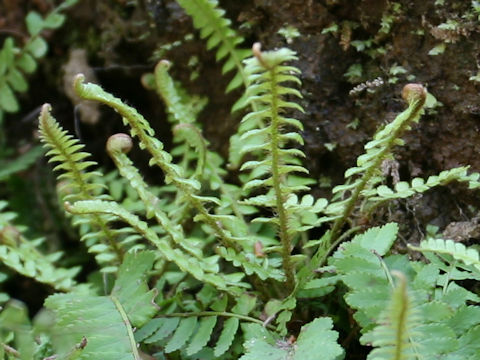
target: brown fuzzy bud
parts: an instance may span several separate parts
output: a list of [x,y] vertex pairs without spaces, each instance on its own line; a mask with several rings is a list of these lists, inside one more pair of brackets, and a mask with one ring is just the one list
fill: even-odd
[[416,84],[413,83],[405,85],[402,91],[402,97],[406,102],[410,104],[415,101],[425,102],[427,94],[427,92],[424,86],[420,84]]
[[126,134],[122,133],[118,133],[109,137],[106,147],[108,152],[111,153],[127,153],[131,150],[133,146],[133,142],[130,136]]

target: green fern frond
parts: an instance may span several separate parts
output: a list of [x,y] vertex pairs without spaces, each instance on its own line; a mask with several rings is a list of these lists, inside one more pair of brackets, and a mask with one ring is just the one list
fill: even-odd
[[431,252],[440,256],[446,261],[451,264],[460,261],[472,271],[480,281],[480,259],[478,251],[473,248],[468,248],[463,244],[452,240],[436,239],[431,238],[421,242],[419,247],[408,245],[411,249],[425,253],[427,252]]
[[385,269],[378,255],[385,255],[388,251],[396,238],[398,227],[394,222],[381,227],[373,228],[362,234],[355,236],[352,241],[341,244],[338,249],[330,259],[329,264],[335,267],[337,273],[342,281],[351,289],[345,297],[346,302],[353,308],[358,310],[354,317],[363,328],[370,328],[373,324],[372,320],[377,318],[380,312],[386,305],[389,298],[392,281],[389,271]]
[[231,27],[231,21],[224,17],[225,11],[218,6],[218,0],[176,0],[193,19],[194,27],[200,30],[200,36],[204,39],[208,38],[207,45],[208,50],[213,49],[218,47],[216,54],[217,61],[227,58],[221,70],[224,74],[236,69],[236,74],[227,87],[227,92],[239,87],[243,83],[246,87],[247,79],[243,68],[242,61],[252,53],[248,50],[242,49],[237,49],[238,44],[243,43],[244,39],[237,34]]
[[[369,142],[365,145],[366,152],[357,159],[357,166],[347,170],[345,174],[346,179],[352,178],[353,181],[348,182],[344,185],[338,186],[333,189],[333,194],[341,194],[341,200],[332,204],[327,208],[326,212],[330,217],[330,219],[335,219],[332,229],[331,243],[336,241],[344,224],[350,216],[356,205],[363,191],[369,187],[373,186],[376,181],[375,176],[378,171],[383,160],[390,155],[393,146],[398,145],[403,145],[404,143],[401,137],[403,133],[411,128],[412,123],[418,122],[420,117],[423,112],[423,108],[426,98],[426,91],[424,87],[418,84],[409,84],[404,87],[402,95],[409,105],[407,109],[397,116],[395,120],[376,133],[373,140]],[[353,180],[353,175],[360,175],[357,179]]]
[[[299,229],[294,227],[290,220],[294,215],[293,207],[289,207],[285,205],[289,196],[296,191],[308,189],[304,186],[290,186],[287,181],[290,174],[294,172],[309,173],[306,169],[299,164],[298,157],[304,157],[303,151],[286,146],[292,143],[303,144],[302,137],[298,133],[285,130],[289,128],[303,129],[302,125],[298,120],[285,117],[284,113],[289,110],[294,109],[304,112],[301,106],[293,102],[285,100],[285,96],[301,97],[299,91],[286,85],[287,82],[299,85],[300,81],[295,75],[300,72],[296,67],[282,65],[286,62],[297,59],[294,52],[285,48],[269,52],[260,52],[260,44],[256,43],[253,50],[255,57],[245,60],[245,70],[248,77],[248,87],[246,91],[246,100],[248,105],[254,102],[258,105],[258,110],[246,115],[241,122],[251,129],[241,135],[241,140],[246,140],[245,146],[241,149],[241,153],[262,152],[265,157],[260,161],[248,161],[242,165],[241,170],[251,170],[251,179],[243,185],[245,191],[261,187],[272,190],[264,196],[264,205],[271,208],[278,216],[274,218],[266,219],[258,218],[253,221],[268,221],[278,227],[282,250],[283,267],[286,274],[288,288],[292,290],[295,286],[294,269],[289,255],[292,249],[292,241]],[[258,204],[258,198],[244,200],[245,204]],[[260,123],[266,123],[265,127],[259,128],[255,126]],[[256,139],[253,144],[247,140]]]
[[44,151],[41,147],[37,146],[32,148],[25,153],[17,157],[13,160],[9,161],[0,160],[0,181],[4,181],[9,177],[14,174],[29,168],[39,157],[43,155]]
[[434,187],[439,186],[444,186],[454,181],[468,183],[469,188],[473,189],[480,186],[480,182],[478,182],[480,174],[476,173],[467,174],[468,167],[459,167],[443,171],[436,175],[431,176],[425,180],[421,178],[413,178],[410,184],[404,181],[398,182],[393,189],[385,185],[381,185],[375,188],[363,190],[361,195],[366,198],[369,203],[374,203],[389,200],[409,197],[417,193],[422,193],[429,190]]
[[190,274],[200,281],[214,285],[217,289],[228,291],[237,294],[239,290],[234,286],[244,286],[245,284],[238,282],[231,284],[227,276],[218,273],[218,268],[205,261],[201,261],[196,257],[190,256],[177,249],[173,249],[164,239],[159,238],[156,232],[149,227],[147,223],[139,219],[139,217],[130,213],[115,202],[104,201],[100,200],[86,200],[84,201],[78,201],[73,204],[65,203],[66,210],[74,214],[110,214],[125,222],[138,233],[155,245],[165,259],[175,263],[181,270]]
[[199,259],[203,259],[203,255],[200,249],[193,249],[191,245],[186,239],[181,226],[173,223],[165,212],[160,209],[159,204],[161,204],[160,199],[148,190],[148,186],[144,181],[137,169],[126,155],[133,145],[131,138],[125,134],[117,134],[110,137],[107,142],[107,151],[123,177],[128,180],[133,189],[135,190],[142,201],[146,209],[146,214],[147,218],[155,218],[158,223],[168,235],[171,242],[182,247],[183,249]]
[[[147,323],[135,335],[137,342],[161,344],[167,354],[180,349],[188,356],[194,355],[208,348],[206,344],[216,338],[215,345],[211,348],[213,355],[217,358],[225,354],[229,349],[233,341],[239,337],[240,324],[254,323],[262,325],[262,321],[248,316],[255,306],[255,297],[245,294],[241,294],[231,312],[226,312],[227,301],[215,301],[212,305],[212,310],[196,312],[163,314]],[[222,317],[225,321],[221,322]]]
[[[398,230],[398,226],[392,223],[380,228],[372,228],[364,234],[357,235],[351,242],[342,243],[330,259],[331,271],[335,271],[332,281],[341,280],[349,289],[344,298],[350,307],[356,310],[354,317],[360,326],[364,335],[360,338],[361,344],[383,347],[371,352],[374,359],[412,359],[452,357],[475,353],[475,349],[462,349],[460,343],[470,341],[471,334],[467,335],[461,331],[454,331],[457,324],[453,309],[464,309],[468,301],[480,301],[479,297],[447,279],[466,278],[453,272],[443,275],[436,263],[428,264],[408,261],[407,257],[399,255],[387,255]],[[390,294],[395,282],[392,276],[396,271],[403,273],[410,284],[407,297],[405,291],[397,285],[394,297]],[[408,338],[402,335],[402,326],[408,326],[404,333]],[[311,280],[311,286],[322,281]],[[412,319],[416,325],[407,325]],[[479,321],[473,321],[472,327],[477,325]],[[446,272],[449,266],[443,266]],[[403,325],[401,316],[405,316]]]
[[[63,172],[58,177],[59,180],[66,180],[69,188],[69,193],[65,198],[66,201],[71,201],[92,199],[103,192],[101,185],[94,180],[102,174],[95,171],[87,171],[92,166],[97,164],[95,162],[86,160],[91,154],[81,151],[84,146],[76,139],[63,130],[50,113],[50,106],[47,104],[42,107],[40,116],[39,127],[41,140],[49,150],[46,155],[50,157],[49,162],[57,162],[61,163],[55,166],[54,170]],[[107,246],[97,258],[101,264],[106,262],[112,265],[118,265],[122,260],[124,251],[119,244],[118,238],[122,231],[109,228],[106,218],[98,215],[94,215],[90,218],[86,219],[76,219],[76,224],[87,223],[91,223],[96,229],[87,233],[81,238],[91,247],[99,243],[101,243]],[[111,255],[107,256],[106,251],[111,251]]]
[[[7,334],[6,336],[2,336],[1,343],[0,357],[3,359],[18,359],[23,360],[38,359],[38,352],[39,344],[35,341],[32,326],[28,316],[28,310],[26,305],[16,300],[12,300],[0,311],[0,330],[2,335]],[[9,342],[11,346],[6,346]]]
[[171,122],[175,124],[182,123],[195,123],[196,115],[193,109],[189,108],[182,99],[176,86],[168,71],[171,66],[171,63],[165,60],[161,60],[156,66],[154,71],[155,89],[166,105],[168,113],[172,116]]
[[146,272],[150,270],[155,258],[153,252],[141,252],[136,254],[126,254],[124,263],[120,266],[117,279],[111,294],[107,296],[97,296],[85,291],[79,291],[66,294],[56,294],[47,298],[44,305],[56,314],[56,323],[51,333],[54,346],[61,358],[69,357],[73,349],[79,359],[141,360],[133,333],[133,327],[142,326],[158,311],[153,302],[156,293],[152,290],[148,291],[146,283]]
[[417,336],[417,328],[421,325],[420,314],[413,304],[413,300],[407,289],[407,282],[405,276],[399,272],[394,273],[398,279],[398,283],[393,292],[388,306],[385,310],[380,319],[380,325],[375,328],[372,332],[368,333],[363,336],[363,341],[370,343],[376,348],[368,356],[368,360],[417,360],[419,353],[418,344],[413,343],[411,339]]
[[29,240],[22,234],[22,230],[11,222],[16,216],[16,213],[3,211],[8,203],[0,200],[0,259],[3,264],[24,276],[29,277],[43,283],[47,284],[60,291],[69,291],[73,289],[76,284],[75,277],[81,269],[79,267],[63,268],[55,266],[55,262],[61,257],[62,253],[55,253],[48,255],[44,255],[36,248],[44,242],[44,239]]
[[[208,149],[208,143],[202,135],[199,124],[197,124],[195,116],[198,109],[188,105],[192,102],[192,98],[184,93],[181,88],[173,80],[168,72],[171,63],[164,60],[159,62],[156,67],[154,75],[155,83],[155,88],[167,106],[167,110],[171,116],[172,123],[176,124],[173,128],[174,142],[178,144],[170,153],[174,156],[181,156],[180,162],[187,173],[189,166],[192,161],[196,161],[196,169],[192,176],[195,179],[209,184],[212,191],[220,190],[222,199],[221,204],[229,203],[230,209],[226,211],[224,206],[221,213],[234,214],[239,219],[243,220],[243,215],[238,200],[241,196],[239,188],[228,185],[223,182],[222,175],[226,172],[221,170],[222,160],[220,156]],[[177,210],[183,200],[177,198],[176,203]],[[240,228],[247,229],[246,222]],[[190,151],[193,147],[194,151]]]
[[[211,214],[207,208],[212,203],[220,203],[215,197],[207,197],[195,194],[200,190],[200,183],[193,179],[189,179],[184,176],[182,168],[172,163],[172,158],[170,154],[163,150],[163,145],[159,140],[154,137],[154,131],[150,126],[143,116],[138,113],[135,109],[124,104],[121,100],[106,92],[99,86],[91,83],[83,84],[84,76],[78,75],[74,83],[75,90],[79,96],[85,99],[98,101],[110,106],[114,109],[122,116],[124,123],[129,125],[132,137],[138,137],[141,149],[146,149],[152,157],[150,161],[150,165],[158,165],[165,174],[165,181],[174,185],[182,194],[184,198],[198,213],[193,220],[203,222],[209,227],[223,246],[233,249],[237,252],[237,257],[242,259],[240,266],[244,266],[250,263],[249,259],[240,251],[242,244],[248,245],[249,241],[244,237],[235,237],[222,225],[225,217],[233,218],[228,216]],[[261,267],[260,265],[253,264],[253,268],[260,271]]]

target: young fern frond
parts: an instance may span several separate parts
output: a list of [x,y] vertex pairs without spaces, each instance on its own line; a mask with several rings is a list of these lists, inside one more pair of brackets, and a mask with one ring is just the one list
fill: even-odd
[[[146,218],[154,218],[167,234],[171,242],[181,247],[186,251],[200,260],[204,259],[200,249],[194,248],[187,240],[180,225],[172,223],[167,214],[162,211],[159,207],[160,199],[148,190],[148,186],[144,181],[140,174],[127,155],[133,145],[131,138],[125,134],[117,134],[111,136],[107,142],[107,151],[114,162],[120,173],[124,178],[128,180],[130,184],[136,191],[143,203],[146,209]],[[214,269],[218,268],[217,264]]]
[[[296,76],[300,71],[295,67],[283,65],[285,62],[297,59],[294,52],[285,48],[269,52],[260,52],[260,44],[256,43],[253,49],[255,57],[250,58],[245,61],[249,84],[246,93],[247,104],[257,102],[258,110],[248,114],[243,118],[242,123],[267,123],[264,128],[254,128],[246,132],[241,137],[242,141],[254,138],[259,139],[253,146],[247,141],[241,152],[245,153],[261,151],[265,158],[259,161],[248,161],[242,165],[241,170],[252,170],[251,175],[252,179],[244,185],[244,191],[265,186],[269,190],[267,194],[262,196],[260,202],[274,211],[278,216],[274,218],[258,218],[253,221],[272,222],[278,229],[282,250],[283,268],[286,274],[288,290],[292,290],[295,285],[294,267],[291,260],[292,241],[298,230],[292,226],[290,219],[294,215],[292,209],[285,205],[289,196],[296,191],[309,189],[304,186],[290,186],[287,181],[290,174],[294,172],[309,173],[306,169],[299,164],[298,157],[304,157],[303,151],[286,146],[291,143],[303,144],[303,140],[299,133],[287,130],[291,128],[302,131],[303,127],[298,120],[285,117],[284,112],[293,109],[304,112],[301,106],[284,98],[287,96],[302,97],[299,91],[284,84],[287,82],[299,85],[300,81]],[[253,197],[244,201],[248,204],[258,204],[258,198]]]
[[[174,143],[180,144],[171,151],[172,155],[178,155],[182,157],[180,161],[185,171],[188,171],[188,165],[192,160],[196,161],[196,169],[192,176],[195,179],[202,182],[203,184],[208,183],[212,191],[220,190],[222,200],[221,204],[229,203],[229,210],[223,207],[222,214],[234,214],[237,220],[235,227],[228,227],[231,232],[235,231],[239,234],[248,232],[248,226],[244,220],[242,209],[238,201],[241,196],[241,191],[238,187],[226,184],[221,176],[225,173],[221,168],[222,161],[220,156],[208,149],[208,143],[203,137],[199,126],[196,121],[194,111],[185,104],[180,94],[180,90],[173,80],[168,72],[170,65],[167,61],[163,60],[156,65],[154,76],[155,84],[155,88],[167,107],[167,111],[171,115],[172,123],[177,124],[173,127]],[[196,151],[191,151],[192,147]]]
[[222,69],[222,73],[227,73],[235,69],[236,73],[234,77],[230,82],[227,88],[227,92],[235,89],[242,85],[246,86],[248,82],[243,68],[242,61],[251,54],[250,50],[242,49],[237,49],[238,44],[243,43],[244,39],[240,36],[230,27],[231,21],[224,17],[225,11],[218,7],[218,0],[176,0],[193,19],[194,27],[200,30],[200,36],[204,39],[208,38],[207,45],[208,50],[218,47],[216,54],[217,61],[227,58]]
[[15,213],[4,211],[7,204],[5,201],[0,201],[0,259],[3,264],[24,276],[34,279],[39,282],[47,284],[60,291],[69,291],[73,289],[76,284],[75,277],[81,269],[78,267],[64,268],[56,267],[55,262],[63,255],[60,252],[44,255],[37,249],[44,241],[44,239],[29,240],[22,234],[22,230],[10,222],[17,217]]
[[171,121],[173,124],[186,123],[194,123],[196,119],[196,115],[192,108],[187,107],[179,93],[178,89],[168,71],[172,64],[166,60],[161,60],[156,66],[154,72],[155,89],[166,105],[168,113],[173,117]]
[[357,174],[361,174],[360,177],[344,185],[338,186],[333,189],[333,193],[341,193],[343,200],[330,204],[326,211],[330,218],[328,219],[335,219],[332,229],[330,244],[334,243],[337,239],[343,226],[349,218],[362,194],[374,177],[384,159],[390,155],[393,146],[398,145],[403,145],[404,143],[400,137],[406,131],[410,129],[412,123],[418,122],[423,111],[423,107],[426,99],[426,91],[423,86],[416,84],[409,84],[404,87],[402,94],[403,98],[409,105],[407,109],[397,116],[395,120],[387,125],[381,130],[375,134],[374,139],[365,145],[366,152],[357,159],[357,166],[347,170],[344,177],[348,179]]
[[417,335],[416,328],[421,325],[419,310],[415,308],[412,297],[407,290],[407,282],[405,276],[399,272],[395,272],[398,282],[393,292],[388,306],[385,310],[380,319],[380,325],[375,328],[371,333],[364,335],[364,341],[371,340],[371,344],[376,348],[368,356],[368,360],[381,360],[385,359],[398,360],[417,360],[420,352],[418,348],[418,344],[413,343],[412,339]]
[[[85,160],[91,154],[81,151],[84,146],[60,127],[54,118],[50,115],[50,105],[46,104],[42,108],[40,117],[39,126],[41,140],[49,150],[46,155],[51,157],[50,162],[60,162],[53,170],[62,172],[58,177],[59,180],[67,180],[70,193],[65,197],[64,201],[72,201],[94,199],[96,194],[102,192],[101,185],[94,181],[96,177],[101,176],[99,172],[86,170],[97,163]],[[103,259],[108,259],[107,263],[114,266],[120,264],[122,260],[124,251],[117,240],[122,230],[113,230],[107,224],[108,220],[104,217],[98,215],[94,215],[86,221],[95,227],[95,232],[86,233],[82,238],[91,248],[97,244],[102,243],[108,247],[104,249],[98,262],[103,263]],[[113,256],[106,256],[107,251],[111,252]],[[81,219],[79,223],[85,222]]]
[[235,265],[245,267],[253,271],[263,278],[267,271],[260,265],[250,261],[240,249],[242,245],[248,248],[249,241],[244,237],[235,237],[222,225],[226,218],[235,221],[234,216],[210,214],[206,204],[219,203],[218,199],[214,197],[207,197],[195,194],[200,190],[200,184],[197,180],[185,178],[181,167],[172,163],[172,158],[170,154],[163,150],[163,144],[154,137],[154,131],[142,115],[138,113],[135,109],[124,104],[121,100],[106,92],[99,86],[91,83],[83,84],[83,75],[78,75],[75,80],[74,85],[77,94],[84,99],[98,101],[110,106],[120,114],[125,124],[129,124],[132,137],[138,137],[140,148],[148,151],[151,156],[150,165],[158,165],[165,174],[165,181],[174,185],[184,198],[198,213],[193,220],[205,223],[212,231],[225,248],[235,252]]

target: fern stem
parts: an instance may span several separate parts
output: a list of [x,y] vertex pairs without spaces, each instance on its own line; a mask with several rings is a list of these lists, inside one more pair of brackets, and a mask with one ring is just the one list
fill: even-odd
[[[292,246],[290,235],[288,231],[288,217],[284,205],[285,197],[281,188],[282,180],[279,169],[281,162],[281,158],[279,152],[280,143],[279,142],[279,112],[277,87],[279,86],[277,82],[275,70],[269,69],[271,84],[270,90],[272,95],[271,108],[272,115],[270,128],[271,128],[270,136],[271,144],[272,168],[272,173],[273,187],[276,197],[276,210],[278,214],[279,222],[279,230],[282,247],[282,263],[286,278],[287,290],[292,291],[295,287],[295,279],[294,268],[290,258]],[[261,59],[260,55],[256,56]]]
[[400,304],[399,305],[401,308],[398,315],[398,320],[397,327],[395,333],[396,340],[395,345],[395,351],[394,360],[400,360],[404,359],[403,353],[404,351],[404,335],[406,332],[406,327],[407,315],[409,308],[409,298],[407,294],[406,277],[401,273],[395,270],[394,274],[399,280],[398,293],[401,298]]
[[125,310],[119,300],[113,295],[110,296],[111,299],[121,316],[126,328],[130,344],[131,349],[134,356],[134,360],[142,360],[138,351],[137,346],[132,329],[132,326],[125,311]]

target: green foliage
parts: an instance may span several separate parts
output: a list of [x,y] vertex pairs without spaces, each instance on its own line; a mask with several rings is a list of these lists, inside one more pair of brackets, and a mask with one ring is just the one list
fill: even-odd
[[251,54],[250,50],[240,49],[235,48],[245,40],[237,34],[235,30],[230,27],[231,21],[224,17],[225,11],[218,7],[218,0],[178,0],[178,2],[192,18],[195,27],[200,30],[200,36],[204,39],[208,39],[207,44],[207,49],[212,49],[217,48],[216,57],[217,61],[226,59],[222,69],[224,74],[236,69],[236,73],[234,77],[230,82],[227,88],[227,92],[237,88],[242,85],[247,85],[247,80],[243,68],[242,61]]
[[[235,48],[244,40],[232,30],[216,0],[179,1],[211,48],[217,48],[217,59],[225,59],[224,72],[237,71],[227,90],[245,86],[245,93],[234,108],[249,108],[231,142],[228,167],[220,155],[210,150],[196,117],[208,100],[189,94],[169,73],[171,64],[163,59],[142,82],[159,93],[172,126],[173,149],[168,152],[148,122],[136,109],[78,74],[73,87],[80,98],[105,104],[118,113],[130,134],[112,134],[105,149],[118,170],[104,177],[78,140],[67,133],[51,115],[49,105],[44,106],[39,119],[40,137],[58,175],[61,203],[78,228],[88,252],[95,254],[97,269],[83,268],[88,280],[80,283],[75,277],[79,269],[61,261],[59,252],[43,256],[42,240],[28,240],[22,228],[12,223],[15,215],[4,210],[7,203],[0,202],[0,281],[8,281],[12,271],[46,284],[61,292],[47,297],[45,310],[31,323],[24,308],[12,301],[0,313],[0,359],[165,359],[342,359],[349,356],[340,344],[348,344],[354,335],[369,353],[367,359],[398,360],[414,359],[475,360],[480,355],[480,297],[473,291],[480,276],[478,249],[432,236],[407,249],[395,243],[400,227],[395,222],[365,229],[365,224],[380,213],[376,211],[393,200],[404,199],[459,180],[473,189],[480,187],[480,174],[468,172],[467,166],[451,169],[425,179],[415,178],[389,185],[382,167],[386,161],[394,161],[395,147],[404,145],[401,136],[420,120],[428,93],[419,83],[406,85],[402,94],[409,107],[377,132],[353,167],[345,172],[345,183],[335,187],[329,200],[309,194],[313,180],[305,177],[302,124],[295,116],[304,110],[296,101],[301,98],[300,69],[289,64],[297,60],[296,53],[286,48],[262,52],[258,43],[252,47],[253,57],[247,58],[247,52]],[[150,157],[149,165],[164,174],[164,183],[150,186],[128,154],[135,141]],[[401,8],[392,2],[377,35],[389,33]],[[29,18],[29,31],[39,35],[45,20],[35,15]],[[5,177],[16,169],[25,168],[33,159],[27,155],[17,166],[0,172]],[[428,261],[414,261],[406,252],[420,251]],[[0,293],[0,301],[10,295]]]
[[28,239],[22,234],[23,230],[11,222],[16,218],[16,214],[5,210],[7,203],[4,201],[0,201],[0,259],[2,264],[24,276],[32,278],[42,283],[47,284],[56,289],[62,291],[70,291],[76,284],[75,277],[81,268],[73,267],[67,269],[56,266],[56,262],[62,257],[62,253],[58,252],[45,255],[38,249],[46,240],[42,238],[31,240]]
[[240,360],[254,360],[258,359],[279,360],[288,360],[286,359],[298,360],[302,359],[309,360],[319,359],[319,353],[322,359],[331,360],[339,359],[343,354],[343,349],[337,343],[338,333],[332,330],[333,321],[329,318],[318,318],[303,326],[301,330],[296,343],[294,344],[276,338],[269,333],[262,327],[258,325],[246,325],[247,338],[244,346],[246,350],[246,354]]
[[[468,332],[457,331],[458,320],[465,313],[477,313],[479,306],[468,306],[471,301],[478,303],[480,298],[457,284],[455,281],[475,277],[474,273],[458,270],[455,263],[445,267],[439,260],[427,265],[420,262],[411,262],[405,256],[388,254],[388,250],[394,241],[398,228],[395,224],[388,224],[383,227],[371,229],[364,234],[358,235],[350,242],[342,244],[330,261],[336,273],[335,280],[341,280],[348,288],[345,298],[348,305],[357,311],[354,316],[364,335],[360,339],[361,343],[379,347],[371,352],[368,359],[407,359],[436,358],[453,359],[457,358],[474,359],[480,348],[471,344],[472,337],[480,331],[480,318],[472,319]],[[437,251],[441,254],[446,252],[445,240],[429,241],[421,245],[428,251]],[[450,246],[449,254],[458,253],[460,258],[465,253],[473,254],[473,249],[462,248],[455,250]],[[392,275],[397,275],[400,279],[395,287]]]
[[[305,156],[301,150],[286,147],[292,143],[303,144],[303,138],[296,132],[287,132],[281,130],[289,126],[298,130],[302,130],[303,126],[298,120],[282,116],[287,109],[296,109],[303,112],[302,108],[294,102],[285,100],[286,95],[301,97],[300,92],[283,84],[288,82],[298,84],[301,82],[294,74],[301,72],[296,68],[282,64],[296,59],[294,52],[287,49],[261,53],[258,44],[254,48],[255,57],[245,61],[249,84],[246,93],[246,104],[257,103],[258,108],[244,117],[242,123],[251,130],[244,132],[240,139],[245,141],[245,146],[240,149],[240,153],[262,152],[262,159],[258,161],[252,160],[243,164],[240,170],[252,170],[249,181],[244,184],[244,190],[248,191],[261,187],[267,187],[268,195],[258,195],[244,200],[244,204],[257,205],[262,204],[272,209],[278,216],[274,218],[260,217],[252,220],[265,223],[271,223],[277,226],[281,243],[283,268],[287,279],[287,285],[290,291],[295,287],[294,270],[291,259],[292,240],[299,230],[290,219],[294,218],[296,208],[286,205],[287,200],[295,191],[308,190],[305,186],[291,186],[288,182],[290,174],[294,172],[309,173],[306,169],[298,163],[298,158]],[[258,129],[255,125],[263,123],[267,124]]]
[[[146,283],[146,273],[152,267],[155,255],[149,251],[135,254],[128,254],[119,269],[118,276],[110,296],[97,296],[89,291],[81,290],[75,291],[68,294],[56,294],[49,297],[45,303],[46,307],[54,312],[56,317],[56,325],[51,331],[54,347],[62,358],[66,358],[91,359],[99,358],[106,359],[140,359],[133,333],[133,327],[142,325],[152,317],[157,310],[152,302],[155,295],[152,290],[148,291]],[[109,331],[104,331],[107,324]],[[64,331],[67,326],[68,332]]]
[[44,151],[39,147],[35,147],[20,156],[16,157],[15,160],[7,161],[0,160],[0,181],[3,181],[9,178],[11,175],[27,169],[41,156],[43,155]]
[[[417,346],[411,339],[415,336],[416,328],[421,325],[418,321],[419,317],[418,311],[412,303],[412,298],[408,295],[406,280],[403,274],[396,273],[400,283],[395,288],[392,294],[390,302],[388,306],[380,317],[380,325],[375,328],[369,335],[373,346],[376,347],[369,355],[368,359],[390,359],[399,360],[416,359],[419,353]],[[367,335],[363,338],[369,338]]]
[[74,5],[79,0],[66,0],[43,19],[41,15],[34,11],[29,12],[25,19],[29,37],[22,48],[17,47],[13,38],[9,37],[6,38],[0,50],[0,92],[2,95],[0,98],[0,123],[1,125],[4,112],[11,113],[19,111],[19,104],[15,92],[22,93],[28,91],[28,84],[26,76],[36,71],[38,65],[37,61],[46,55],[48,48],[47,42],[41,36],[42,30],[57,29],[62,26],[65,20],[65,15],[61,14],[62,11]]
[[[45,143],[45,147],[50,148],[46,155],[51,157],[50,162],[61,162],[53,169],[62,172],[58,179],[64,181],[64,186],[68,187],[63,201],[72,201],[80,199],[92,199],[96,197],[103,198],[101,185],[93,181],[101,173],[86,171],[96,162],[84,160],[91,155],[82,151],[83,146],[63,129],[50,114],[50,105],[43,105],[39,125],[41,140]],[[97,215],[89,217],[81,217],[73,220],[76,225],[84,225],[82,232],[82,238],[87,244],[91,252],[98,253],[96,257],[98,262],[110,264],[104,271],[114,271],[117,266],[122,261],[124,250],[117,238],[124,233],[128,233],[130,229],[112,229],[106,224],[111,219]]]
[[[189,356],[196,354],[200,351],[210,350],[215,358],[224,355],[229,349],[234,341],[236,335],[240,329],[240,324],[256,323],[261,325],[261,321],[247,316],[254,308],[256,299],[249,295],[244,294],[238,298],[237,303],[232,308],[232,312],[228,312],[224,311],[228,303],[222,300],[216,301],[211,305],[212,310],[189,313],[174,313],[158,318],[152,320],[139,330],[136,336],[137,341],[143,341],[148,344],[153,343],[159,343],[164,344],[166,353],[170,353],[182,348],[185,353]],[[206,347],[212,336],[216,324],[218,329],[218,323],[222,324],[222,329],[213,347]],[[220,322],[223,317],[224,321]]]

